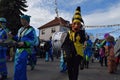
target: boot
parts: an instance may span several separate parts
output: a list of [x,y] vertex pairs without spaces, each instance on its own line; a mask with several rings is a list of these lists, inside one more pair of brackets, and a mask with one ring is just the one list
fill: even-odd
[[34,70],[35,66],[36,65],[31,65],[31,71]]
[[89,61],[86,61],[86,68],[89,68]]
[[80,66],[80,70],[83,70],[84,68],[84,63],[81,63]]

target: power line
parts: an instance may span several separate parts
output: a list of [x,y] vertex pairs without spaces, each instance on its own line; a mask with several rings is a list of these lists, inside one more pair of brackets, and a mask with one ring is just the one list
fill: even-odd
[[[119,29],[117,29],[106,33],[108,33],[112,33],[110,34],[115,33],[120,31],[120,27]],[[105,33],[100,33],[96,34],[97,37],[100,36],[104,35]]]

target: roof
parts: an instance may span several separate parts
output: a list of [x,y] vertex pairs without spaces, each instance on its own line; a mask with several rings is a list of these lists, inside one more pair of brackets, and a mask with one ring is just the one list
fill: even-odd
[[55,19],[49,22],[44,25],[39,27],[38,29],[42,29],[55,26],[60,25],[62,25],[66,27],[69,27],[69,21],[67,21],[60,17],[55,17]]

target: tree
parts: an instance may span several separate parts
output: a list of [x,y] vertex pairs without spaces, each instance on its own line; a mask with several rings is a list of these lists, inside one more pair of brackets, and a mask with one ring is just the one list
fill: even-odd
[[24,8],[27,8],[29,6],[26,5],[27,1],[25,0],[0,0],[0,17],[5,17],[7,19],[8,23],[7,24],[7,28],[11,30],[14,35],[16,34],[21,25],[20,20],[20,15],[23,15],[23,12],[26,12],[28,10]]

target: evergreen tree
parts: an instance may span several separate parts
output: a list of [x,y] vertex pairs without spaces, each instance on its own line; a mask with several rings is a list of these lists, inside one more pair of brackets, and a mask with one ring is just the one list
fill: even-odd
[[5,17],[6,18],[8,22],[7,25],[8,29],[10,29],[14,35],[16,34],[21,25],[20,20],[20,15],[22,15],[24,11],[25,12],[28,10],[24,8],[27,8],[29,6],[26,5],[27,1],[25,0],[0,0],[0,17]]

